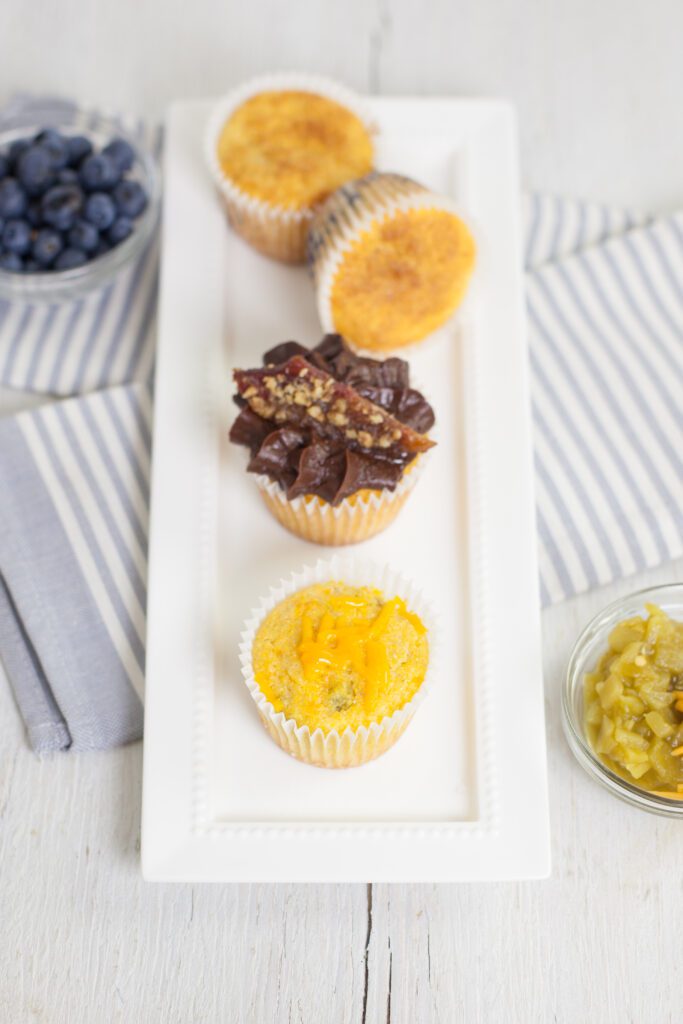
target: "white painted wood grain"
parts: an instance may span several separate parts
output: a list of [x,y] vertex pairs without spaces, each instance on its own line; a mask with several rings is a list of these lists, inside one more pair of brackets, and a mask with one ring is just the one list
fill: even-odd
[[[549,882],[480,886],[156,886],[143,883],[139,873],[141,745],[101,755],[68,755],[40,763],[28,750],[8,688],[0,678],[0,1024],[101,1024],[231,1024],[423,1022],[505,1024],[663,1024],[683,1019],[678,930],[683,914],[682,838],[680,824],[647,816],[612,800],[575,765],[561,735],[558,695],[569,648],[586,620],[613,597],[647,583],[683,579],[683,560],[544,613],[544,649],[554,870]],[[399,0],[314,5],[308,0],[241,4],[210,0],[188,5],[176,0],[92,2],[85,0],[4,0],[0,5],[0,97],[17,88],[55,90],[157,116],[170,98],[213,94],[252,73],[288,66],[333,74],[362,90],[421,94],[454,92],[510,95],[520,109],[524,178],[530,186],[662,210],[682,202],[683,136],[680,131],[682,5],[676,0],[574,0],[573,4],[532,0],[433,0],[421,5]],[[0,397],[5,412],[25,400]]]

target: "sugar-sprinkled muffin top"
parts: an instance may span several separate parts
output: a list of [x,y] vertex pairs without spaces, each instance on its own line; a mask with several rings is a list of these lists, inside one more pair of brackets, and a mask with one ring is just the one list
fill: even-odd
[[284,90],[262,92],[245,101],[227,120],[218,140],[218,158],[224,174],[245,193],[274,205],[290,209],[306,209],[316,205],[347,180],[366,174],[372,167],[373,147],[369,132],[359,117],[346,107],[327,97],[306,91]]
[[379,219],[361,233],[342,258],[332,283],[331,306],[335,329],[357,347],[368,350],[388,351],[420,340],[445,323],[462,300],[474,265],[475,245],[468,228],[455,214],[443,209],[426,207],[394,212]]

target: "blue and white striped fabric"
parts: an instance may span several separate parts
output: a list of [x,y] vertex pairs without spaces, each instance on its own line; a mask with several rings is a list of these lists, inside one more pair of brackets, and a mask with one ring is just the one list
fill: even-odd
[[683,214],[653,220],[606,208],[535,196],[527,202],[527,303],[530,335],[538,523],[542,601],[547,605],[681,555],[683,548]]
[[[535,196],[525,201],[527,220],[527,275],[542,600],[547,605],[683,553],[683,389],[683,214],[654,220],[603,207]],[[0,423],[0,651],[35,750],[104,748],[141,736],[144,665],[148,480],[151,443],[151,395],[147,384],[132,384],[57,403]],[[125,289],[112,295],[101,318],[90,320],[90,343],[75,340],[73,354],[62,322],[63,359],[68,361],[47,390],[76,390],[109,382],[112,363],[103,358],[127,307]],[[14,348],[15,383],[38,347],[32,318]],[[34,386],[44,369],[40,355],[31,378]],[[44,355],[48,379],[56,363]],[[153,364],[151,347],[144,358],[147,369]],[[49,342],[50,358],[60,349]]]
[[137,739],[142,735],[149,481],[152,419],[152,395],[148,384],[133,384],[50,405],[0,422],[0,651],[33,747],[40,752],[69,747],[80,750],[105,748]]
[[[150,379],[153,367],[158,274],[158,238],[154,237],[146,250],[136,262],[102,290],[79,301],[57,305],[36,305],[0,300],[0,385],[17,389],[68,396],[130,381]],[[94,116],[82,113],[69,101],[22,96],[16,96],[0,112],[3,128],[32,123],[32,117],[56,114],[75,131],[88,131]],[[110,115],[113,121],[159,156],[162,137],[159,127],[149,131],[141,120]]]

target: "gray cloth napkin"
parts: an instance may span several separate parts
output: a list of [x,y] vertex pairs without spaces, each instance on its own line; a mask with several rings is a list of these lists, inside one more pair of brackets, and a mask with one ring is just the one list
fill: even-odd
[[[683,215],[653,219],[594,205],[532,195],[527,201],[527,280],[542,601],[545,605],[679,555],[683,550],[683,417],[680,398],[683,375]],[[144,665],[147,496],[151,439],[151,395],[147,385],[135,384],[65,401],[0,422],[0,651],[34,750],[103,748],[140,737]],[[101,349],[91,379],[108,382]]]
[[39,753],[71,747],[76,750],[102,749],[138,739],[142,736],[149,473],[151,441],[151,391],[147,384],[132,384],[61,402],[0,421],[0,652],[32,745]]

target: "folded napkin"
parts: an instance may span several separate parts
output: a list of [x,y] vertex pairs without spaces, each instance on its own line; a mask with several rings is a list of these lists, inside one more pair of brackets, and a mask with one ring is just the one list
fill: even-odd
[[653,220],[606,207],[536,196],[527,200],[527,303],[532,383],[537,511],[542,603],[547,605],[681,555],[683,548],[683,213]]
[[79,750],[107,748],[142,736],[149,478],[152,412],[151,390],[147,384],[132,384],[53,404],[0,421],[0,652],[33,748],[40,753],[69,747]]
[[[680,399],[683,374],[683,214],[654,220],[599,206],[533,195],[525,201],[527,277],[542,601],[545,605],[679,555],[683,550],[683,418]],[[141,736],[144,664],[147,513],[151,396],[147,385],[133,384],[62,402],[0,422],[0,650],[34,749],[39,752],[60,748],[95,749],[122,743]],[[93,375],[69,378],[77,391],[84,380],[109,381],[102,358],[92,358]],[[68,331],[64,335],[64,357],[73,360]],[[101,355],[99,331],[93,330],[93,343]],[[117,321],[113,295],[108,322]]]
[[[57,305],[13,303],[0,299],[0,384],[12,388],[64,396],[88,392],[105,386],[150,378],[153,368],[158,272],[158,240],[155,236],[134,264],[103,289],[78,301]],[[0,111],[0,124],[4,128],[21,128],[53,114],[74,131],[88,132],[95,115],[81,111],[69,100],[16,95]],[[161,128],[147,129],[142,120],[110,115],[111,121],[158,156],[161,148]]]

